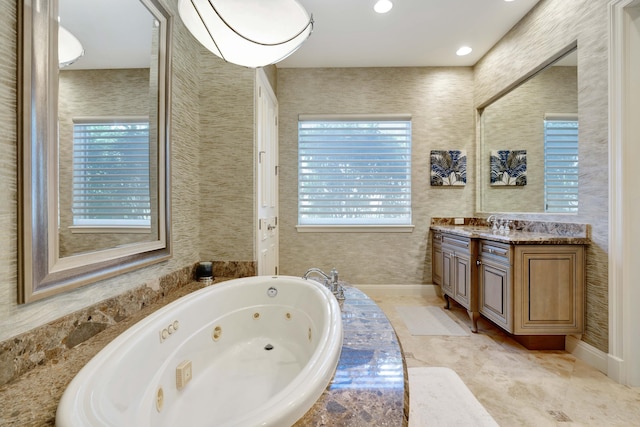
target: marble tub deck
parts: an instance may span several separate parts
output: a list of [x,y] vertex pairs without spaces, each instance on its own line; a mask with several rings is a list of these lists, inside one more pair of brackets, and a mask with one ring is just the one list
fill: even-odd
[[[334,378],[323,394],[296,426],[407,426],[409,412],[406,368],[398,339],[392,326],[386,316],[373,300],[357,289],[345,285],[346,300],[341,303],[344,333],[343,349]],[[166,304],[202,287],[202,283],[194,282],[170,293],[162,299],[92,337],[59,358],[37,367],[22,375],[15,380],[0,387],[0,426],[54,426],[56,409],[63,392],[71,380],[88,361],[113,339],[134,324]]]

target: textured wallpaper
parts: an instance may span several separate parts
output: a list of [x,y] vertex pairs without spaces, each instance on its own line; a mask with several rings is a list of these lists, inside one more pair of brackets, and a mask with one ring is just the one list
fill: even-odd
[[[283,274],[301,275],[311,266],[329,270],[335,266],[344,279],[353,284],[410,284],[431,283],[430,249],[427,243],[430,220],[434,216],[472,215],[474,207],[474,186],[456,187],[430,187],[430,150],[467,150],[471,167],[475,164],[472,68],[458,67],[454,68],[402,68],[278,69],[278,85],[280,149],[280,266]],[[297,117],[304,113],[407,113],[412,115],[412,217],[415,228],[412,233],[298,233],[295,227],[297,222]]]
[[254,92],[255,70],[226,63],[203,48],[200,55],[201,88],[199,101],[200,105],[200,133],[201,155],[194,167],[199,173],[200,196],[199,207],[201,223],[200,242],[202,259],[219,260],[254,261],[254,161]]
[[578,49],[578,92],[579,136],[579,214],[570,216],[554,215],[527,216],[533,219],[546,219],[569,222],[582,222],[590,225],[592,242],[587,251],[586,322],[586,331],[582,337],[584,341],[605,352],[608,348],[608,166],[607,158],[608,146],[608,12],[606,0],[543,0],[474,67],[474,105],[480,107],[523,76],[531,72],[567,46],[577,41]]
[[0,247],[0,340],[10,336],[11,332],[1,330],[9,327],[11,316],[11,310],[16,310],[17,292],[17,171],[16,167],[17,159],[17,126],[16,122],[17,98],[16,94],[17,78],[17,42],[16,38],[17,26],[17,15],[16,2],[12,0],[0,0],[0,54],[3,59],[0,63],[0,198],[0,239],[3,243]]

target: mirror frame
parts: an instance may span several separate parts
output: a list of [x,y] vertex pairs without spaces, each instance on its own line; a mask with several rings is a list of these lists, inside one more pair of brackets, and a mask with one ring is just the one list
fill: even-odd
[[170,182],[171,52],[172,15],[156,0],[131,0],[143,2],[159,23],[158,88],[158,212],[159,240],[137,243],[60,258],[58,240],[58,106],[58,71],[57,54],[58,32],[58,2],[54,0],[19,0],[18,5],[18,127],[18,304],[27,303],[171,258]]
[[481,159],[484,143],[484,121],[483,117],[485,109],[495,102],[519,87],[572,52],[578,50],[578,44],[576,39],[574,41],[557,52],[541,64],[522,76],[490,98],[476,107],[476,127],[478,138],[477,137],[476,160],[476,193],[475,210],[477,215],[486,215],[491,213],[509,215],[542,215],[546,216],[561,215],[577,215],[573,213],[525,212],[516,212],[504,211],[496,212],[484,210],[482,200],[482,192],[485,187],[486,176],[482,176],[482,162],[488,159]]

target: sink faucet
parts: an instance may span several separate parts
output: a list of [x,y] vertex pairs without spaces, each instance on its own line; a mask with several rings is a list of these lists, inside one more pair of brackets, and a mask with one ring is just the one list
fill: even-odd
[[321,275],[324,279],[324,285],[335,295],[337,299],[342,300],[344,299],[344,291],[343,287],[339,284],[339,280],[338,271],[334,268],[331,270],[330,275],[328,275],[318,268],[309,268],[305,274],[301,277],[306,280],[313,274]]
[[496,231],[498,228],[497,224],[498,222],[496,215],[492,214],[486,220],[489,225],[491,225],[493,231]]

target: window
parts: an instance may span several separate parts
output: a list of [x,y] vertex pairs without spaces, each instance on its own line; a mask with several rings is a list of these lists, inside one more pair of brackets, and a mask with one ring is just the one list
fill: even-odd
[[73,146],[73,198],[72,209],[74,226],[95,227],[150,227],[151,212],[149,170],[149,118],[101,118],[99,119],[74,119]]
[[299,229],[309,226],[384,226],[388,228],[399,226],[411,226],[411,119],[410,115],[378,116],[367,115],[363,116],[300,116],[298,126],[298,221]]
[[545,171],[544,175],[545,183],[545,212],[562,213],[578,213],[578,121],[576,115],[553,115],[547,114],[544,120],[544,155]]

